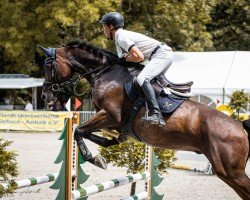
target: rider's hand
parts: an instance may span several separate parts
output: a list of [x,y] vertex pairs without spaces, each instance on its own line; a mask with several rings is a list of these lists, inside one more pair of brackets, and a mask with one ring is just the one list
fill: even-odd
[[120,64],[127,62],[126,59],[129,54],[125,53],[124,53],[122,58],[120,58],[118,59],[118,63],[122,63]]

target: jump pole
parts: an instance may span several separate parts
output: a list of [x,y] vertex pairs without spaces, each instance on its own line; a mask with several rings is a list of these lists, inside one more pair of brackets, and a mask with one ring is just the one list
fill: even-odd
[[[157,160],[154,153],[153,152],[153,148],[150,146],[146,146],[145,154],[145,172],[130,175],[118,178],[108,181],[96,184],[82,188],[77,190],[73,190],[71,194],[72,194],[71,198],[74,200],[89,196],[98,193],[118,187],[127,184],[143,180],[146,180],[145,189],[146,191],[124,198],[122,199],[125,200],[140,200],[144,199],[151,200],[159,200],[163,198],[163,195],[158,195],[158,193],[154,190],[154,186],[156,186],[161,182],[162,178],[158,179],[157,178],[159,177],[152,177],[152,176],[155,172],[153,168],[159,164],[152,163],[155,161],[153,159]],[[157,180],[157,184],[156,185],[153,181]]]
[[212,175],[213,173],[212,168],[212,164],[211,166],[210,162],[208,162],[206,167],[204,169],[200,169],[195,167],[191,167],[187,165],[180,164],[176,164],[176,163],[171,165],[171,168],[181,170],[191,171],[201,173],[203,173],[207,175]]
[[10,183],[5,183],[1,184],[5,190],[9,188],[10,185],[15,185],[17,189],[23,188],[25,187],[29,187],[35,185],[37,185],[50,182],[55,180],[57,178],[58,174],[59,173],[55,173],[51,174],[48,174],[44,176],[35,177],[31,177],[29,178],[16,181],[12,181],[12,183],[8,184]]
[[108,181],[100,183],[93,185],[80,189],[73,191],[72,192],[72,200],[76,200],[80,198],[89,196],[90,195],[98,193],[124,185],[142,180],[144,180],[150,178],[150,173],[148,172],[144,172],[142,173],[134,174],[118,178]]

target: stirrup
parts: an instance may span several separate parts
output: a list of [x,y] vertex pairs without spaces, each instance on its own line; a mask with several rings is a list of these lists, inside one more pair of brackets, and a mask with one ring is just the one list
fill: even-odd
[[147,128],[150,125],[158,125],[156,126],[161,127],[165,126],[165,122],[163,118],[159,115],[161,115],[161,112],[160,114],[158,113],[154,113],[150,116],[148,116],[148,112],[146,112],[144,117],[142,117],[142,119],[144,123],[144,124]]
[[165,126],[165,122],[162,115],[160,111],[156,113],[151,114],[156,116],[155,117],[159,118],[157,120],[156,126],[157,125],[158,127],[162,127]]
[[[145,114],[142,118],[142,122],[143,121],[145,126],[148,127],[150,125],[154,124],[158,126],[158,127],[162,127],[165,126],[165,122],[163,118],[162,113],[159,111],[158,111],[154,113],[153,112],[151,116],[148,115],[149,112],[148,105],[147,101],[145,101],[145,107],[146,109]],[[156,119],[154,119],[153,115],[155,115],[155,118],[158,118]]]
[[157,120],[156,117],[151,116],[147,117],[144,116],[142,119],[144,121],[144,125],[147,127],[150,125],[158,125],[156,126],[161,127],[165,126],[165,121],[158,116],[157,115]]

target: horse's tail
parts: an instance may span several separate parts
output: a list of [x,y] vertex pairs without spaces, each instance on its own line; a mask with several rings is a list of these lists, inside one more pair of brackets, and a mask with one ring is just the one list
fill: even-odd
[[[250,145],[250,119],[246,120],[244,120],[242,124],[243,124],[244,129],[247,131],[248,135],[249,147]],[[249,149],[248,158],[250,157],[250,151]]]

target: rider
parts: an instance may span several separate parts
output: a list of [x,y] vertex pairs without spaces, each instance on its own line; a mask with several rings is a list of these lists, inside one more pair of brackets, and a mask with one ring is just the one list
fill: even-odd
[[115,40],[116,49],[118,54],[119,58],[126,60],[128,62],[140,62],[146,59],[150,60],[139,74],[136,79],[141,88],[145,95],[145,97],[149,106],[151,113],[147,120],[152,124],[156,124],[160,127],[165,125],[165,122],[160,110],[159,107],[154,90],[150,82],[153,78],[159,75],[164,75],[172,63],[173,57],[172,49],[164,43],[162,43],[154,39],[142,34],[130,31],[124,29],[124,18],[120,13],[116,12],[111,12],[104,15],[100,21],[103,25],[103,31],[106,37],[111,40]]

